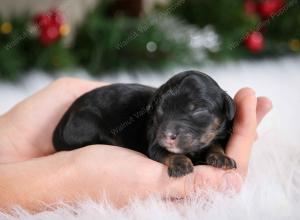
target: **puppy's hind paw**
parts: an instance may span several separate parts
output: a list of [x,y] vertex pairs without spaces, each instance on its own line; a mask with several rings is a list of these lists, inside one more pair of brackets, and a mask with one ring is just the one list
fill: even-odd
[[218,168],[227,169],[233,169],[237,168],[236,163],[234,160],[229,157],[226,156],[226,155],[218,153],[212,153],[207,156],[206,161],[207,165],[210,165]]

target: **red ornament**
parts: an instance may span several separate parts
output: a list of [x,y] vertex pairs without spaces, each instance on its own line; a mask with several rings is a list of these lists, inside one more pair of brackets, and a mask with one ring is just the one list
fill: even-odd
[[246,13],[251,14],[255,14],[257,11],[257,4],[255,0],[245,0],[244,4],[244,8],[246,12]]
[[51,19],[54,24],[58,26],[62,26],[60,25],[64,24],[64,18],[61,12],[57,10],[53,10],[51,13]]
[[260,15],[263,19],[265,19],[275,14],[279,11],[281,10],[281,9],[284,5],[284,0],[262,0],[258,5],[258,11]]
[[34,22],[38,27],[43,28],[47,27],[51,22],[51,19],[49,15],[47,14],[39,14],[34,17]]
[[244,42],[246,47],[251,51],[254,53],[257,53],[262,51],[264,47],[264,39],[263,35],[259,32],[251,32],[247,37]]
[[58,40],[61,36],[60,35],[60,27],[64,24],[64,20],[63,16],[61,12],[57,10],[53,10],[47,13],[39,14],[38,15],[34,17],[34,23],[38,26],[39,30],[39,39],[42,44],[46,46],[51,44]]
[[46,46],[52,43],[53,43],[58,40],[60,36],[59,33],[59,28],[58,30],[56,26],[55,26],[53,25],[51,26],[46,29],[42,31],[39,37],[41,43]]

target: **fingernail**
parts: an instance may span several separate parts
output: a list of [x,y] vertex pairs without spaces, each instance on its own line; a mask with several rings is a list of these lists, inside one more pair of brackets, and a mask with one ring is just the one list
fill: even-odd
[[244,93],[246,94],[244,95],[249,95],[256,96],[256,91],[253,89],[249,87],[245,87]]

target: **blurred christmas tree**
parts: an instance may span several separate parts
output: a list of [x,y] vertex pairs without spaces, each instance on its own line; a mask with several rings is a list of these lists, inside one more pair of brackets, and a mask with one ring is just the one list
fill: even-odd
[[219,50],[209,54],[213,58],[222,59],[231,58],[235,58],[275,56],[285,54],[295,53],[300,51],[300,31],[298,27],[300,26],[300,7],[297,0],[253,0],[233,1],[221,0],[217,2],[206,0],[188,0],[174,13],[191,23],[203,27],[209,24],[213,26],[219,36],[220,42],[220,46]]
[[26,28],[28,21],[28,17],[23,17],[21,18],[15,18],[10,21],[5,21],[0,18],[0,74],[1,78],[5,78],[10,79],[16,78],[26,67],[26,59],[27,55],[25,49],[16,46],[19,42],[25,38],[26,32]]
[[43,17],[48,21],[40,20],[36,26],[33,25],[35,21],[32,17],[27,15],[13,18],[9,21],[1,19],[0,20],[0,78],[12,80],[16,79],[26,71],[33,68],[40,68],[46,70],[65,69],[73,66],[75,58],[71,55],[71,51],[62,43],[61,38],[63,35],[63,28],[65,25],[62,20],[61,23],[54,23],[55,16],[59,16],[59,12],[52,11],[47,14],[40,14],[36,17]]
[[180,63],[191,54],[188,40],[184,39],[176,40],[170,36],[167,32],[160,27],[159,20],[150,15],[144,16],[141,1],[131,0],[121,0],[117,1],[104,1],[94,10],[88,15],[86,20],[76,34],[74,52],[80,64],[91,72],[97,74],[104,70],[129,69],[137,69],[142,67],[147,68],[159,68],[171,63]]
[[[161,68],[168,65],[182,63],[192,56],[188,39],[184,38],[176,39],[160,25],[160,19],[166,18],[160,14],[156,14],[144,15],[141,0],[119,0],[113,1],[103,0],[96,8],[89,13],[85,21],[77,30],[73,41],[70,46],[66,46],[62,40],[68,33],[69,29],[68,25],[64,23],[63,14],[56,10],[41,13],[33,17],[25,16],[20,16],[9,21],[1,20],[0,25],[5,26],[8,22],[12,30],[0,32],[1,42],[0,62],[6,64],[0,66],[1,78],[13,79],[25,71],[32,68],[37,68],[45,70],[59,70],[72,67],[82,67],[87,69],[91,73],[96,74],[100,74],[106,71],[121,69],[137,69],[141,67],[152,69],[155,68]],[[158,20],[156,16],[160,16]]]
[[72,44],[65,44],[64,39],[70,33],[70,28],[64,20],[64,13],[57,10],[53,10],[32,16],[27,15],[14,17],[8,20],[0,17],[0,78],[16,79],[30,69],[35,68],[51,71],[72,68],[83,67],[93,74],[101,74],[108,71],[122,69],[160,68],[172,65],[188,64],[199,64],[207,58],[219,60],[273,56],[296,53],[300,52],[300,7],[297,0],[244,0],[234,1],[220,0],[216,2],[208,0],[171,0],[163,5],[156,6],[156,10],[145,13],[143,0],[102,0],[87,16],[85,20],[75,32]]

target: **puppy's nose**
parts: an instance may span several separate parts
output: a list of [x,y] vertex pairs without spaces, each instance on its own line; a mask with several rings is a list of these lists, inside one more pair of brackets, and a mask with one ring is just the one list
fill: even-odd
[[171,140],[175,140],[177,136],[176,134],[170,133],[169,132],[168,136]]
[[170,147],[175,147],[176,143],[176,141],[177,135],[173,133],[169,133],[171,132],[167,133],[165,139],[165,143]]

